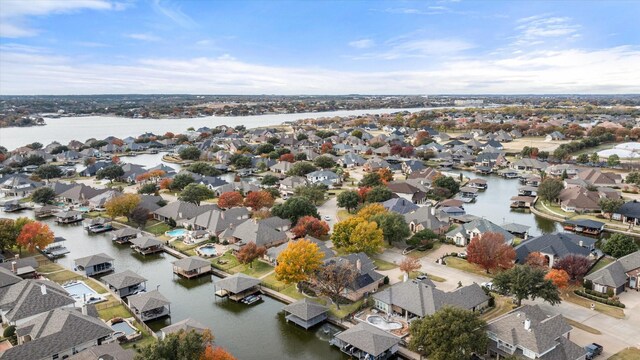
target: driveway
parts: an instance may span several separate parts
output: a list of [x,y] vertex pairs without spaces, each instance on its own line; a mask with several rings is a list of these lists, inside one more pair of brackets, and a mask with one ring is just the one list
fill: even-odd
[[[326,221],[330,227],[330,233],[332,230],[334,225],[337,221],[337,213],[338,209],[337,202],[337,197],[330,197],[324,204],[317,208],[322,220]],[[327,221],[327,217],[331,219]]]

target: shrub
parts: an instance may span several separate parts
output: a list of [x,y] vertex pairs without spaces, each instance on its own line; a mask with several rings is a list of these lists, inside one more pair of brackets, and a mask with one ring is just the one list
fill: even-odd
[[613,289],[609,288],[607,291],[607,294],[609,298],[613,297],[614,296],[614,292]]
[[385,276],[384,280],[383,278],[383,283],[384,285],[388,285],[389,283],[389,277],[387,276]]
[[585,280],[584,284],[584,288],[588,290],[592,290],[593,288],[593,284],[591,280]]
[[601,297],[595,295],[591,295],[585,292],[579,290],[575,290],[574,293],[579,296],[586,298],[593,301],[621,308],[625,308],[626,306],[622,303],[616,300],[612,300],[610,299],[608,300]]
[[3,336],[5,338],[9,338],[14,336],[15,334],[16,329],[14,325],[11,325],[4,329]]

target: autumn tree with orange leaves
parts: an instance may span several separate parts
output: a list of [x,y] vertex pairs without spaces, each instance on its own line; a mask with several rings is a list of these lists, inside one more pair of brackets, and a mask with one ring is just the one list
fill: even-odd
[[223,348],[219,346],[215,346],[210,344],[208,344],[203,353],[199,359],[202,360],[236,360],[236,358],[229,352]]
[[294,154],[290,153],[286,153],[286,154],[281,155],[279,159],[280,161],[292,163],[296,161],[295,160]]
[[278,256],[275,271],[277,280],[282,281],[288,284],[308,280],[311,275],[321,268],[323,261],[323,255],[319,249],[318,245],[307,239],[303,239],[295,241],[289,242],[287,248]]
[[409,276],[411,272],[418,271],[421,267],[421,265],[419,259],[410,257],[406,257],[399,263],[400,270],[404,272]]
[[243,201],[243,197],[239,192],[235,191],[230,191],[221,194],[218,200],[218,205],[220,208],[227,209],[238,206],[242,205]]
[[40,222],[32,222],[23,226],[21,231],[15,242],[22,248],[26,248],[28,252],[33,252],[37,249],[43,249],[54,241],[54,234],[47,225]]
[[503,234],[492,232],[487,232],[478,237],[474,237],[471,241],[467,248],[467,258],[468,262],[476,264],[483,268],[488,274],[492,270],[499,268],[504,269],[512,268],[516,256],[515,251],[511,245],[505,243]]
[[570,278],[567,272],[563,270],[557,269],[551,269],[545,276],[545,280],[550,280],[557,288],[562,289],[567,288]]
[[527,257],[525,262],[526,264],[534,267],[545,268],[548,266],[548,261],[545,257],[544,255],[539,252],[531,252]]
[[390,169],[386,168],[382,168],[377,171],[377,172],[379,175],[381,180],[385,185],[389,182],[393,181],[393,174]]
[[321,153],[323,154],[328,153],[332,151],[333,147],[332,143],[328,142],[326,142],[322,144],[321,149]]
[[317,238],[323,237],[327,235],[330,229],[328,224],[324,221],[318,219],[312,216],[305,216],[299,219],[295,227],[291,230],[293,234],[297,237],[303,237],[308,235]]
[[266,254],[266,248],[263,246],[257,246],[254,242],[249,242],[249,243],[241,247],[236,256],[236,257],[241,264],[248,264],[251,269],[254,261],[259,258]]
[[274,199],[270,193],[266,191],[256,191],[249,193],[246,197],[244,201],[244,205],[250,208],[255,211],[264,208],[270,208],[274,203]]
[[152,180],[155,182],[166,174],[164,170],[156,169],[158,170],[149,171],[137,176],[136,179],[137,182],[141,182],[145,181]]

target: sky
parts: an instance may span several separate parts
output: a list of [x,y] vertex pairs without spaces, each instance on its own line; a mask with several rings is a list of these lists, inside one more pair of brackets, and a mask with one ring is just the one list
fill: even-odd
[[618,94],[640,93],[640,1],[506,1],[450,0],[396,1],[318,1],[92,0],[0,0],[0,95],[151,94],[280,94],[284,95],[357,94],[557,94],[577,93]]

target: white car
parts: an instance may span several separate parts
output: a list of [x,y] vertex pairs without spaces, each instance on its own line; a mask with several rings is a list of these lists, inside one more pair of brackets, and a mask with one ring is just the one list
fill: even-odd
[[326,215],[324,217],[325,222],[326,221],[331,221],[332,218],[330,217],[332,216]]
[[481,287],[485,287],[490,290],[493,290],[493,283],[491,282],[485,282],[481,284]]

